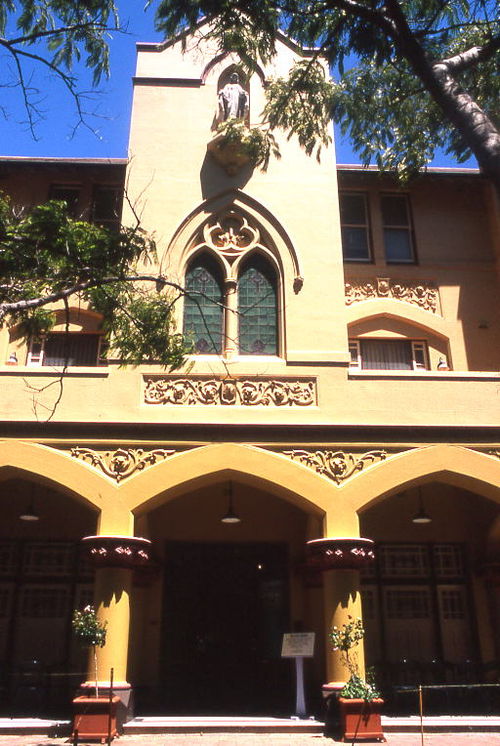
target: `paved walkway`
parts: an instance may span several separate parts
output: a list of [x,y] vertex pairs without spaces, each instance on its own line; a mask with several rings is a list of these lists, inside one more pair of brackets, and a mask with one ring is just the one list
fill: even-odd
[[[122,736],[114,741],[114,746],[331,746],[339,741],[314,734],[243,734],[237,733],[201,734],[149,735],[134,735]],[[423,746],[450,746],[500,746],[500,733],[423,734],[423,742],[420,734],[394,734],[390,733],[386,736],[388,746]],[[41,736],[0,736],[0,746],[64,746],[71,742],[66,738],[48,738]],[[360,741],[360,744],[367,744],[376,742]],[[89,742],[81,741],[81,746]]]

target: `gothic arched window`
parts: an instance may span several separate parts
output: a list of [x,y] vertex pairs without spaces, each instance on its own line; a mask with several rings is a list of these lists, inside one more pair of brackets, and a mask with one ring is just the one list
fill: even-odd
[[253,254],[242,266],[239,276],[238,287],[239,348],[240,354],[266,355],[277,355],[278,349],[277,279],[275,271],[266,259],[260,254]]
[[218,354],[222,353],[223,323],[223,290],[222,273],[216,261],[208,255],[202,255],[195,259],[186,272],[185,288],[187,293],[184,299],[184,333],[193,338],[194,350],[197,354]]

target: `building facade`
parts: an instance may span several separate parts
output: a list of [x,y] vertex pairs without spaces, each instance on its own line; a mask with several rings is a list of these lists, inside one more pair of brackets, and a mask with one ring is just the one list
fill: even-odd
[[[28,674],[44,677],[52,704],[62,703],[84,677],[85,657],[71,636],[71,612],[93,600],[107,626],[107,643],[99,652],[99,677],[105,686],[111,671],[124,702],[133,688],[137,713],[278,713],[292,710],[292,667],[280,654],[283,632],[315,631],[315,654],[307,669],[309,697],[314,699],[323,684],[344,681],[346,673],[328,643],[329,626],[362,615],[366,629],[364,661],[377,667],[382,682],[490,681],[500,654],[498,572],[500,565],[500,317],[498,304],[500,245],[498,207],[491,185],[474,171],[430,171],[404,188],[376,171],[336,165],[333,145],[318,162],[285,137],[278,137],[281,154],[264,173],[220,147],[221,92],[238,72],[243,115],[251,127],[259,122],[266,79],[286,72],[304,53],[283,37],[275,63],[246,79],[235,55],[216,55],[200,32],[199,38],[138,46],[128,159],[119,161],[0,158],[3,187],[25,209],[50,197],[66,199],[69,211],[112,227],[122,207],[125,224],[139,216],[142,228],[156,237],[160,272],[192,293],[177,301],[178,326],[191,334],[196,349],[182,370],[169,373],[152,364],[129,369],[102,357],[100,318],[75,302],[69,318],[70,362],[60,390],[60,371],[68,352],[65,316],[57,307],[55,329],[41,342],[25,345],[14,326],[0,330],[0,464],[3,516],[0,532],[0,659],[12,708]],[[229,507],[241,521],[221,522]],[[416,513],[426,513],[430,521],[414,522]]]

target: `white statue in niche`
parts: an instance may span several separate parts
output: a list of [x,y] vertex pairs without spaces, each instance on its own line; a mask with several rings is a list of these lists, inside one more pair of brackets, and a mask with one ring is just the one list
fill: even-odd
[[235,72],[230,75],[229,82],[220,90],[218,95],[219,101],[220,117],[223,122],[232,118],[245,118],[248,108],[248,97],[247,93],[241,85],[239,81],[239,74]]

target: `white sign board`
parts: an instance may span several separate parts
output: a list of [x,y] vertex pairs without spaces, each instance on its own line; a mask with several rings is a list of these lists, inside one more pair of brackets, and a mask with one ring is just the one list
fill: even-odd
[[283,638],[281,657],[287,658],[308,657],[313,657],[314,651],[315,633],[309,632],[302,633],[284,633]]

